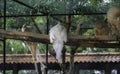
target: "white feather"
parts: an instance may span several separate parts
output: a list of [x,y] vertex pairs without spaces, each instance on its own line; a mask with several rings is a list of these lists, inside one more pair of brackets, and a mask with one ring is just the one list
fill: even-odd
[[63,46],[64,46],[63,42],[56,41],[53,43],[53,47],[56,53],[56,58],[60,64],[61,62],[62,64],[62,54]]
[[58,24],[51,28],[49,32],[50,42],[53,43],[53,49],[55,50],[56,54],[56,58],[60,64],[61,62],[62,64],[62,53],[63,47],[65,42],[67,42],[67,35],[66,28],[59,23]]

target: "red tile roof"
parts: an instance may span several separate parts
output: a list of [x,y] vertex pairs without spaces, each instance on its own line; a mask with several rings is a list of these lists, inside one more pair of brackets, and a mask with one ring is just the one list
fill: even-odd
[[79,53],[75,55],[75,60],[73,61],[78,62],[84,62],[82,63],[87,62],[120,62],[120,53],[118,52],[116,53]]
[[[90,63],[95,62],[93,63],[100,62],[120,62],[120,53],[118,52],[113,52],[111,53],[76,53],[75,56],[74,62],[81,62],[83,63],[88,62],[92,62]],[[6,54],[6,63],[12,63],[10,64],[15,63],[33,63],[31,54]],[[50,63],[55,63],[56,61],[54,57],[50,55],[49,54],[48,61]],[[66,62],[69,62],[70,58],[70,55],[68,54],[66,54]],[[3,61],[3,58],[1,57],[3,57],[1,53],[0,58],[0,65]],[[46,58],[44,54],[40,55],[43,57],[43,60],[40,61],[45,62],[45,58]]]

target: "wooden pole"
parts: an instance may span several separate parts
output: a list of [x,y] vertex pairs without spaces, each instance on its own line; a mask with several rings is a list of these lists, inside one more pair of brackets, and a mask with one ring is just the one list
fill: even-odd
[[[82,47],[92,47],[107,48],[120,48],[120,45],[118,40],[116,39],[118,38],[111,36],[113,37],[107,36],[95,36],[97,37],[93,36],[91,36],[85,35],[87,36],[72,35],[68,35],[68,43],[67,41],[66,45],[77,46],[75,45],[79,46],[80,45]],[[49,39],[49,35],[35,33],[27,32],[22,33],[24,32],[19,32],[15,31],[17,32],[13,31],[6,31],[2,29],[0,29],[0,37],[2,38],[11,39],[20,40],[27,41],[38,42],[43,43],[47,44],[45,43],[50,43]]]
[[105,74],[111,74],[111,65],[110,64],[106,64],[105,67]]
[[66,74],[66,67],[65,60],[65,56],[66,50],[64,46],[62,53],[62,62],[61,66],[62,74]]
[[13,74],[18,74],[18,69],[17,64],[14,64],[13,67]]

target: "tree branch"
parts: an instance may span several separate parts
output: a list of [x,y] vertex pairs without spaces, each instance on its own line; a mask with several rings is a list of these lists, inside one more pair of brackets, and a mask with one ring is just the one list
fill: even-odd
[[35,27],[40,34],[42,33],[38,26],[38,25],[35,21],[33,17],[30,18],[32,22],[33,22]]

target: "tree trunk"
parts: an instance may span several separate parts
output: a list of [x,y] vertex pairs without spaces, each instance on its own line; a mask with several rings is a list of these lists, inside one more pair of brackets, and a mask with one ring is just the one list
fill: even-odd
[[75,50],[71,49],[70,56],[70,62],[69,73],[67,74],[74,74],[74,51]]
[[61,66],[62,74],[66,74],[66,69],[65,58],[65,54],[66,50],[64,46],[62,53],[62,62]]
[[70,56],[70,65],[68,74],[74,74],[74,57],[76,50],[78,47],[79,46],[73,46],[71,47]]

